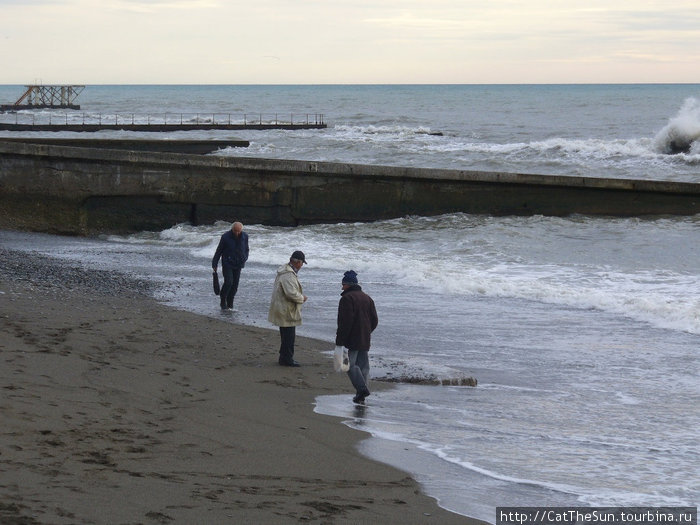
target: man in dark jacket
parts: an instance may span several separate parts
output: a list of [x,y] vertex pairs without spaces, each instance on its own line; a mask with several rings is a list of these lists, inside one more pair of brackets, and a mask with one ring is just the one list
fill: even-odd
[[370,367],[368,354],[371,341],[371,334],[378,325],[378,318],[374,302],[370,296],[363,292],[358,283],[357,273],[351,270],[345,273],[342,282],[342,292],[338,308],[336,346],[343,346],[348,349],[349,365],[348,375],[357,392],[352,401],[358,404],[363,404],[366,397],[370,395],[368,384]]
[[234,298],[238,288],[241,271],[247,261],[249,253],[248,234],[242,231],[244,226],[239,222],[234,222],[230,230],[222,235],[212,261],[212,268],[216,273],[219,260],[221,258],[222,266],[222,271],[224,278],[224,283],[220,291],[220,305],[222,310],[232,310]]

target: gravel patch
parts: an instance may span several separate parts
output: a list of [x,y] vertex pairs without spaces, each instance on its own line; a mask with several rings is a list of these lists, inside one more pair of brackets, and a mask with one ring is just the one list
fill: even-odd
[[154,283],[138,279],[123,273],[84,268],[61,260],[40,254],[17,251],[0,247],[0,281],[8,281],[17,285],[25,284],[34,288],[38,287],[60,291],[83,291],[94,295],[127,297],[132,296],[152,296],[157,287]]

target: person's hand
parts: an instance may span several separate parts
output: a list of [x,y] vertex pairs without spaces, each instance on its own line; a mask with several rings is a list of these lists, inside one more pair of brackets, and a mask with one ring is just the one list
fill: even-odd
[[307,300],[309,298],[305,295],[304,294],[303,298],[304,304]]

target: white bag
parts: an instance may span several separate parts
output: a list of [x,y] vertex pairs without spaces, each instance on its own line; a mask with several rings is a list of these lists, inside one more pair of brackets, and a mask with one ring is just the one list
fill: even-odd
[[336,372],[347,372],[349,369],[349,359],[347,349],[341,346],[336,346],[334,353],[334,368]]

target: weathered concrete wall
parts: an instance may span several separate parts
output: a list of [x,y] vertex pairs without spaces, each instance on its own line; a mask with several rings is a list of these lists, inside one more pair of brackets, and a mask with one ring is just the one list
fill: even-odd
[[700,214],[700,184],[424,169],[332,163],[139,152],[18,143],[0,142],[0,228],[21,229],[83,235],[98,233],[164,229],[180,222],[207,223],[222,220],[279,225],[330,222],[368,221],[411,215],[430,215],[459,212],[505,215],[553,215],[586,214],[624,216],[655,214]]
[[243,140],[203,140],[163,139],[116,139],[94,138],[58,138],[28,137],[14,138],[0,138],[0,141],[19,142],[50,145],[88,148],[117,149],[136,151],[165,152],[192,154],[205,154],[229,147],[249,147],[249,141]]

